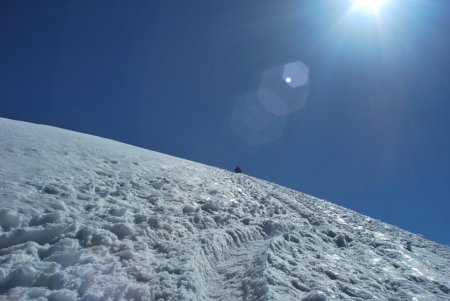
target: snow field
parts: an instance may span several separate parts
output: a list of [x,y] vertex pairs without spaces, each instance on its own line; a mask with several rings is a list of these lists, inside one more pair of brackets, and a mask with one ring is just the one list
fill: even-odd
[[263,181],[104,139],[54,128],[0,119],[0,269],[0,300],[310,300],[450,300],[450,249],[418,236],[327,202]]

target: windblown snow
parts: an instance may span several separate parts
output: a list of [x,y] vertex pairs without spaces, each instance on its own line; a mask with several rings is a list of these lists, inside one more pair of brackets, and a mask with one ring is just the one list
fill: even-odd
[[55,128],[4,119],[0,120],[0,300],[310,300],[450,300],[450,249],[395,227],[311,196],[241,174],[237,174],[105,139]]

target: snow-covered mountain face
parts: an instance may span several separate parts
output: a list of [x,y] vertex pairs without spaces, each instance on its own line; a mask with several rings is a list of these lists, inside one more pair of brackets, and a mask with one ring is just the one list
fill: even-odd
[[317,300],[358,300],[369,299],[392,300],[450,300],[450,252],[449,248],[319,199],[260,180],[104,139],[50,127],[0,119],[0,300]]

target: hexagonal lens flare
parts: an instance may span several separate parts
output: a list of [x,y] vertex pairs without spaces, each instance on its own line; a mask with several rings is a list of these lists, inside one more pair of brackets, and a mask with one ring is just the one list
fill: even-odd
[[308,94],[309,73],[309,69],[305,64],[300,61],[296,61],[269,69],[262,74],[258,89],[258,100],[265,108],[277,116],[287,115],[288,114],[302,109],[306,103]]

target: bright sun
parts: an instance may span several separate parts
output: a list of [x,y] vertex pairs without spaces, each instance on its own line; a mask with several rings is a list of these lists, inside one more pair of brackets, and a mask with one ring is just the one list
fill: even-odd
[[361,9],[368,10],[374,13],[377,13],[380,8],[385,1],[383,0],[355,0],[352,7],[354,9]]

